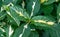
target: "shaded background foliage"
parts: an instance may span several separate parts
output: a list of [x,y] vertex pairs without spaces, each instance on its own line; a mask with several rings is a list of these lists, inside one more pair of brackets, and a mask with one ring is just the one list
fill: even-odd
[[60,37],[60,0],[0,0],[0,37]]

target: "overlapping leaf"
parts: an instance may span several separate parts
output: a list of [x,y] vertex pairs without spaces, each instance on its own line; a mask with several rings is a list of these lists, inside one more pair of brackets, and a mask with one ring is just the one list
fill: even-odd
[[50,36],[53,37],[60,37],[60,32],[56,30],[55,31],[53,30],[48,31],[50,32]]
[[12,2],[14,0],[3,0],[1,1],[5,4],[8,4]]
[[57,9],[57,16],[58,22],[60,22],[60,3]]
[[[60,37],[60,24],[57,24],[57,20],[58,20],[58,22],[60,22],[60,5],[59,2],[54,2],[58,0],[41,0],[41,1],[40,0],[0,0],[0,8],[3,9],[2,11],[4,10],[4,12],[2,12],[0,11],[0,19],[1,21],[0,21],[0,25],[2,28],[0,28],[1,30],[0,30],[0,37],[41,37],[40,35],[40,33],[37,33],[40,32],[40,30],[43,30],[44,32],[42,32],[43,35],[42,35],[42,37]],[[57,8],[57,20],[52,19],[55,18],[53,17],[53,14],[51,14],[52,13],[52,10],[56,10],[56,8]],[[22,1],[24,1],[25,7],[27,9],[25,10],[20,7],[22,5]],[[34,16],[34,15],[36,15],[36,14],[38,15],[38,14],[40,14],[41,11],[42,14],[41,14],[42,16]],[[23,25],[23,26],[22,23],[30,22],[28,26],[28,23]],[[12,27],[13,27],[14,31],[13,34],[12,34]],[[56,11],[53,11],[55,16],[56,15]],[[1,8],[2,5],[4,6],[4,8]],[[43,13],[48,16],[44,16]],[[27,13],[29,13],[30,14],[30,18],[29,15]],[[5,26],[6,26],[6,29],[2,29],[5,28]],[[42,9],[42,11],[40,10],[40,8]],[[4,30],[6,31],[3,33]],[[7,13],[7,16],[6,16],[6,13]],[[52,15],[51,17],[49,15]],[[21,25],[20,25],[20,22],[21,22]],[[34,29],[34,31],[31,30]],[[8,4],[7,6],[6,4]],[[18,7],[17,5],[19,5]],[[53,5],[55,5],[54,7]],[[18,25],[17,27],[16,25]],[[59,7],[58,4],[59,4]],[[40,5],[41,5],[41,8]],[[14,25],[14,28],[13,25]],[[41,1],[43,1],[41,2]],[[53,8],[55,8],[53,9]],[[6,24],[8,24],[6,25]],[[11,24],[13,24],[11,25]],[[15,24],[17,24],[15,25]],[[7,26],[7,25],[9,25]],[[30,29],[30,28],[32,28]],[[37,31],[39,31],[37,32]],[[2,3],[3,3],[3,4]],[[42,3],[42,4],[41,4]],[[57,7],[58,7],[58,8]],[[26,11],[27,11],[27,12]],[[39,11],[40,11],[40,12]],[[39,13],[38,12],[39,12]],[[5,17],[6,16],[6,17]],[[33,17],[32,16],[33,16]],[[56,16],[55,17],[56,17]],[[32,19],[31,18],[32,18]],[[30,20],[31,19],[31,20]],[[56,21],[56,22],[55,21]],[[11,27],[12,26],[12,27]],[[16,29],[16,30],[15,30]],[[37,31],[36,31],[37,30]],[[3,35],[4,34],[4,35]],[[12,35],[12,36],[11,36]]]
[[49,34],[50,36],[49,31],[50,30],[46,30],[43,32],[43,36],[41,37],[50,37]]
[[13,19],[17,26],[18,25],[19,27],[20,21],[18,16],[11,8],[10,12],[8,11],[7,10],[7,14]]
[[57,1],[55,0],[41,0],[41,3],[45,4],[43,5],[48,5],[53,3]]
[[[50,27],[50,29],[46,30],[44,30],[50,34],[47,34],[51,37],[60,37],[60,25],[59,24],[55,24],[57,25]],[[44,33],[44,35],[45,35],[45,34]]]
[[23,0],[2,0],[3,3],[6,4],[12,3],[17,4],[18,2],[18,4]]
[[4,32],[5,32],[3,28],[0,27],[0,37],[4,37]]
[[0,0],[0,9],[1,11],[2,1],[2,0]]
[[15,30],[13,37],[28,37],[31,31],[29,26],[26,24],[27,25],[22,25]]
[[41,8],[44,14],[48,16],[49,14],[50,16],[53,10],[53,5],[42,5],[41,7],[43,8]]
[[12,6],[14,7],[10,7],[10,11],[7,11],[7,13],[14,21],[18,26],[20,24],[20,20],[28,19],[29,17],[29,15],[25,12],[27,11],[24,11],[21,7],[17,6]]
[[27,3],[27,7],[26,5],[27,9],[28,13],[29,12],[30,15],[32,11],[34,16],[35,14],[36,16],[36,12],[37,14],[40,8],[40,4],[39,0],[28,0],[30,1],[26,0],[29,1]]
[[[53,34],[55,36],[56,35],[57,37],[60,37],[60,24],[56,24],[56,26],[54,26],[52,30],[53,30],[53,32],[55,31],[55,33]],[[56,34],[55,34],[56,33]],[[55,34],[55,35],[54,34]],[[51,36],[52,36],[52,35]]]
[[33,31],[31,32],[29,37],[39,37],[39,34],[35,31]]
[[1,12],[0,10],[0,20],[3,20],[5,18],[6,14],[5,12]]
[[29,18],[29,16],[26,11],[19,6],[12,6],[14,7],[9,7],[17,13],[15,14],[19,14],[20,17]]
[[42,16],[36,16],[31,19],[33,20],[35,25],[38,26],[43,26],[54,25],[54,20],[48,17]]
[[5,28],[6,37],[11,37],[12,33],[14,32],[11,26],[12,25],[9,26]]

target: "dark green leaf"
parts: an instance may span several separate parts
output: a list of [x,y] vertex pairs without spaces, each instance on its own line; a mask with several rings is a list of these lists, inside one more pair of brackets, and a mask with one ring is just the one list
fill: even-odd
[[43,37],[50,37],[49,31],[47,30],[46,29],[43,33]]
[[[15,30],[13,37],[28,37],[30,33],[30,27],[26,24],[27,25],[22,25]],[[26,28],[26,26],[27,26],[27,27]]]
[[[29,2],[27,2],[27,10],[29,12],[29,14],[31,14],[31,12],[33,12],[33,15],[36,15],[36,13],[38,13],[39,10],[40,9],[40,3],[39,0],[29,0]],[[34,6],[34,9],[31,7]],[[34,6],[35,3],[35,6]],[[28,1],[28,0],[27,0]]]
[[21,20],[24,18],[27,19],[29,18],[29,16],[26,11],[19,6],[14,6],[10,8],[12,9],[12,10],[16,12],[17,15],[18,13],[18,16],[23,17]]
[[57,16],[58,22],[60,22],[60,3],[57,9]]
[[39,37],[39,34],[35,31],[33,32],[31,32],[29,37]]
[[0,20],[3,20],[5,18],[6,14],[5,12],[1,12],[0,10]]
[[44,14],[48,16],[49,14],[50,16],[53,10],[53,5],[42,5],[41,7],[43,8],[41,8]]
[[8,11],[7,10],[7,14],[13,19],[15,23],[19,26],[20,22],[19,18],[15,11],[11,9],[10,8],[10,12]]
[[13,0],[13,3],[16,4],[16,5],[21,3],[23,1],[21,0]]
[[3,0],[2,2],[5,4],[11,4],[9,3],[17,4],[21,3],[22,0]]
[[58,24],[54,26],[50,28],[52,29],[46,30],[49,32],[50,36],[51,37],[60,37],[60,25],[59,26]]
[[5,4],[13,3],[11,2],[14,0],[3,0],[2,2]]
[[54,25],[54,19],[48,18],[50,17],[42,16],[36,16],[31,19],[33,20],[35,25],[38,26],[43,26]]
[[1,11],[2,1],[2,0],[0,0],[0,9]]
[[46,5],[48,5],[53,3],[57,1],[55,0],[47,0],[47,1],[43,3]]
[[13,30],[10,24],[9,26],[5,28],[6,33],[6,37],[11,37],[11,36],[13,32]]
[[4,29],[0,27],[0,37],[4,37]]

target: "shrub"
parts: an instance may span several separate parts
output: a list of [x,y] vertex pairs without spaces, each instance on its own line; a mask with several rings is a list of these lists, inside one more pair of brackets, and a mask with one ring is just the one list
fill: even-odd
[[0,0],[0,37],[60,37],[60,0]]

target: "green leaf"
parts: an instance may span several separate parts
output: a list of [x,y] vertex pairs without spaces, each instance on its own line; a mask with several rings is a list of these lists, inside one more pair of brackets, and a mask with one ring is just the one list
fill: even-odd
[[39,37],[39,36],[38,32],[34,31],[31,32],[29,37]]
[[57,37],[60,36],[60,24],[56,24],[53,28],[53,29],[56,33]]
[[2,1],[2,0],[0,0],[0,9],[1,11]]
[[27,23],[26,25],[22,25],[15,30],[13,37],[28,37],[31,31],[29,26],[28,25]]
[[0,37],[4,37],[2,36],[3,34],[3,32],[0,28]]
[[1,12],[0,10],[0,20],[3,20],[5,18],[6,14],[5,12]]
[[41,8],[45,16],[46,14],[48,16],[49,14],[50,16],[53,10],[53,5],[42,5]]
[[[40,8],[40,4],[39,0],[28,0],[30,1],[26,0],[29,1],[27,3],[27,7],[26,5],[27,9],[27,10],[29,13],[29,14],[33,13],[31,14],[36,15],[36,12],[37,14]],[[33,7],[35,8],[32,8]]]
[[[60,37],[60,24],[54,24],[56,25],[52,26],[47,30],[44,31],[47,32],[48,32],[49,36],[50,37]],[[46,36],[48,35],[43,34]]]
[[13,0],[13,3],[16,4],[16,5],[21,3],[23,1],[21,0]]
[[53,26],[47,31],[50,33],[50,37],[60,37],[60,24],[57,24]]
[[44,5],[48,5],[53,3],[57,1],[55,0],[48,0],[44,2]]
[[57,9],[57,15],[58,23],[60,23],[60,3]]
[[7,14],[13,19],[15,23],[19,26],[21,20],[22,21],[26,21],[24,20],[29,19],[29,16],[26,11],[19,6],[12,6],[8,9],[11,9],[7,11]]
[[56,33],[56,30],[52,29],[54,30],[49,29],[47,30],[45,30],[44,34],[43,32],[43,37],[58,37],[59,34],[57,34],[58,30]]
[[5,28],[6,36],[7,37],[11,37],[12,33],[14,32],[10,24],[9,26]]
[[60,36],[60,32],[52,30],[49,30],[50,36],[53,37],[59,37]]
[[8,4],[10,3],[17,4],[21,3],[22,0],[3,0],[2,2],[7,5]]
[[54,20],[48,17],[44,16],[36,16],[32,18],[33,22],[36,26],[50,26],[54,25]]
[[19,27],[20,22],[19,18],[15,11],[11,9],[10,8],[10,12],[8,11],[7,10],[7,14],[13,19],[17,26],[18,25]]
[[17,13],[19,17],[23,17],[21,20],[24,18],[27,19],[29,18],[29,16],[26,11],[19,6],[12,6],[14,7],[9,7],[16,12],[16,15]]
[[13,0],[4,0],[2,1],[4,4],[8,4],[13,2]]
[[45,30],[43,33],[43,37],[50,37],[49,30]]
[[4,37],[4,32],[5,32],[3,28],[0,27],[0,37]]

